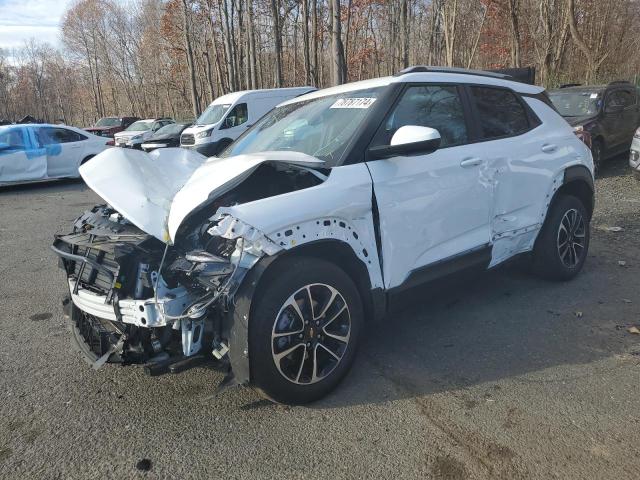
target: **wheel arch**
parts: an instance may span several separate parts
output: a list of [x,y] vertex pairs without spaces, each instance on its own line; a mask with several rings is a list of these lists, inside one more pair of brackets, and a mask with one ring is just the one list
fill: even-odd
[[564,173],[563,183],[554,194],[553,201],[560,195],[571,195],[577,197],[583,204],[589,215],[589,219],[592,217],[595,205],[595,191],[593,177],[591,173],[587,167],[583,165],[576,165],[567,168]]
[[268,283],[273,272],[277,271],[276,267],[291,259],[302,257],[308,257],[326,260],[335,264],[344,270],[353,280],[362,300],[365,319],[370,318],[378,322],[386,312],[386,295],[382,288],[372,288],[367,267],[356,255],[349,243],[334,239],[325,239],[307,243],[288,250],[283,250],[273,255],[262,257],[247,273],[229,304],[229,309],[223,317],[222,333],[229,338],[229,354],[231,370],[224,384],[246,384],[251,381],[249,348],[248,341],[249,321],[254,309],[256,294],[262,286]]
[[89,160],[94,157],[95,157],[95,154],[89,154],[84,157],[80,163],[80,165],[82,165],[86,163]]

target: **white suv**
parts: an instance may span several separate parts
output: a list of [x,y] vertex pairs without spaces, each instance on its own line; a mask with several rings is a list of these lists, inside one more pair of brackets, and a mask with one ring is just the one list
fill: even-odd
[[108,202],[80,216],[71,234],[56,237],[53,248],[62,259],[70,291],[67,309],[78,345],[96,367],[106,362],[145,363],[147,372],[177,371],[215,357],[229,366],[227,383],[250,384],[279,402],[302,403],[318,399],[333,389],[350,369],[367,323],[384,320],[389,299],[399,292],[468,268],[492,268],[519,254],[530,253],[533,270],[547,278],[567,281],[580,271],[587,256],[590,223],[594,202],[592,154],[550,104],[542,88],[512,81],[502,74],[415,66],[395,76],[354,83],[312,93],[280,104],[226,149],[221,158],[207,159],[189,150],[162,149],[149,153],[112,148],[79,169],[87,184]]

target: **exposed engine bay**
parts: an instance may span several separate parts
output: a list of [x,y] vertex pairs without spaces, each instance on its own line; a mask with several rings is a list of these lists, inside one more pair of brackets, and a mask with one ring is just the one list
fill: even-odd
[[75,220],[71,234],[56,236],[52,248],[58,255],[69,285],[69,296],[65,301],[65,309],[72,322],[74,338],[87,359],[97,368],[105,363],[144,364],[146,373],[176,372],[215,359],[228,367],[233,324],[234,296],[247,273],[264,255],[276,255],[282,248],[247,224],[219,211],[222,207],[230,207],[315,186],[322,183],[328,173],[297,165],[266,163],[260,165],[241,183],[220,196],[205,202],[186,216],[177,230],[173,243],[165,242],[137,227],[109,204],[98,205]]

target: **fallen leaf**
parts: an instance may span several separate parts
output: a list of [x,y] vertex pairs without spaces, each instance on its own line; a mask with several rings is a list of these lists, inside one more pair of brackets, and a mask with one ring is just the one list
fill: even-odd
[[626,266],[626,261],[619,260],[618,263],[619,266]]
[[583,312],[579,311],[575,311],[577,312],[574,312],[574,315],[578,318],[582,318],[583,316]]
[[639,327],[633,326],[629,328],[628,327],[628,332],[632,334],[640,334],[640,329],[637,328]]
[[624,228],[619,226],[612,226],[602,225],[598,227],[596,227],[600,230],[610,232],[619,232],[624,231]]

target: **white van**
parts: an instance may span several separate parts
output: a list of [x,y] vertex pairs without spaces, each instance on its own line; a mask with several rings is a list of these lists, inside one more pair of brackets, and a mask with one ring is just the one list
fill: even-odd
[[200,116],[192,127],[185,129],[181,135],[180,146],[196,150],[207,157],[216,155],[230,144],[259,119],[277,105],[287,100],[317,90],[312,87],[298,87],[294,88],[288,88],[253,90],[247,90],[226,94],[214,100]]

